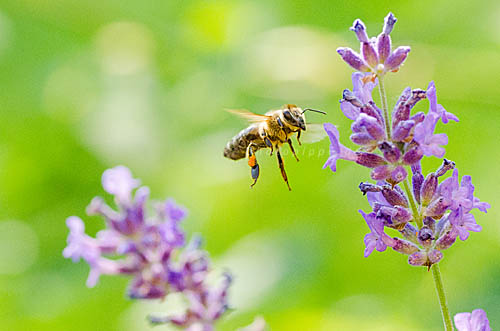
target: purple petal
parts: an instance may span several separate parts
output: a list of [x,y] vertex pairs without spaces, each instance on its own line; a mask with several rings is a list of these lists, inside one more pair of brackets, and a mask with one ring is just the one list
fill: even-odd
[[341,110],[346,117],[352,120],[356,120],[360,113],[360,109],[356,107],[349,102],[345,101],[341,101],[340,104],[340,106]]
[[376,82],[366,81],[366,76],[372,74],[365,74],[358,72],[354,72],[351,77],[352,82],[353,86],[353,92],[356,97],[364,104],[366,104],[373,100],[372,96],[372,92],[374,88],[377,84],[378,80],[374,81]]
[[104,189],[109,193],[115,195],[119,202],[126,203],[130,201],[130,196],[133,189],[139,186],[140,182],[139,180],[133,178],[131,172],[127,167],[123,166],[117,166],[107,170],[103,172],[102,179],[102,184]]
[[454,320],[457,331],[491,331],[491,328],[489,324],[489,321],[484,310],[480,309],[475,309],[472,314],[467,312],[459,313],[454,316]]
[[446,111],[443,106],[437,103],[437,96],[436,89],[434,81],[431,81],[428,86],[426,93],[427,96],[429,100],[430,106],[429,111],[432,112],[436,113],[441,119],[444,124],[448,123],[448,121],[452,120],[457,122],[459,121],[458,117],[453,114]]
[[168,199],[165,203],[165,212],[168,218],[173,221],[177,222],[183,220],[187,215],[187,210],[183,207],[175,203],[176,202],[172,199]]
[[471,326],[473,330],[486,331],[492,330],[491,329],[489,325],[489,321],[484,310],[480,309],[476,309],[472,311],[471,322]]
[[330,148],[330,156],[322,168],[330,167],[332,171],[336,172],[336,160],[341,159],[353,161],[357,160],[357,155],[353,151],[348,149],[339,143],[339,133],[337,129],[333,124],[329,123],[325,123],[324,128],[328,135],[331,143]]

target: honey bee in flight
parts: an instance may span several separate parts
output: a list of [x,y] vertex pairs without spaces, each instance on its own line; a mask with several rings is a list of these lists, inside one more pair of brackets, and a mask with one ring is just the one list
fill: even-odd
[[270,149],[270,156],[276,151],[277,158],[282,177],[287,185],[289,190],[291,190],[286,173],[282,156],[279,149],[286,143],[288,144],[292,153],[297,161],[299,161],[292,144],[291,137],[297,132],[297,143],[301,145],[300,137],[302,131],[306,131],[305,112],[310,111],[326,114],[327,113],[317,110],[308,108],[303,110],[295,105],[291,104],[286,104],[281,109],[268,111],[265,115],[257,114],[242,110],[228,110],[231,112],[248,120],[251,124],[240,132],[228,142],[224,150],[224,156],[233,160],[238,160],[246,157],[251,168],[251,175],[253,179],[252,188],[256,183],[260,172],[259,165],[256,158],[256,152],[260,149]]

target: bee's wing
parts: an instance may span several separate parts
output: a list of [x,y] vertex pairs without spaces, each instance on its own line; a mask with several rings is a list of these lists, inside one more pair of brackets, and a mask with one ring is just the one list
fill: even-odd
[[301,135],[301,142],[306,143],[312,143],[317,142],[327,137],[327,133],[326,132],[321,124],[307,124],[306,127],[306,131],[303,131]]
[[245,119],[252,123],[253,123],[263,122],[268,120],[272,117],[271,116],[256,114],[246,110],[234,109],[226,109],[227,111]]

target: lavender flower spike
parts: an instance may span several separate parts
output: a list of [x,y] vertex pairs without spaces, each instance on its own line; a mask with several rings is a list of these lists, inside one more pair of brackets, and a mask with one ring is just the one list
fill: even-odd
[[200,248],[202,242],[197,236],[185,246],[185,235],[179,225],[188,212],[171,199],[158,203],[151,216],[147,216],[146,207],[149,191],[148,187],[139,187],[139,180],[133,178],[129,169],[122,165],[105,171],[102,177],[103,189],[115,196],[116,210],[107,205],[102,198],[94,198],[87,210],[89,214],[104,216],[107,228],[98,232],[95,239],[85,234],[83,221],[75,216],[69,217],[66,222],[70,232],[67,240],[68,244],[63,253],[64,257],[69,258],[76,262],[82,258],[88,263],[91,269],[86,285],[90,287],[95,286],[101,274],[119,274],[131,276],[128,294],[131,299],[161,299],[174,292],[183,293],[190,303],[185,315],[154,318],[150,319],[156,323],[170,323],[191,331],[200,330],[207,331],[214,330],[214,325],[227,309],[227,292],[232,280],[228,273],[224,275],[218,285],[207,279],[211,269],[207,253]]
[[484,310],[480,309],[474,309],[471,314],[467,312],[455,314],[454,319],[455,325],[458,331],[491,331],[491,328],[489,324],[489,321]]
[[330,167],[332,171],[336,172],[336,163],[338,159],[350,160],[351,161],[356,161],[357,157],[356,153],[342,145],[339,141],[339,133],[337,129],[333,124],[329,123],[325,123],[324,126],[325,131],[327,132],[331,142],[330,149],[330,156],[322,168]]

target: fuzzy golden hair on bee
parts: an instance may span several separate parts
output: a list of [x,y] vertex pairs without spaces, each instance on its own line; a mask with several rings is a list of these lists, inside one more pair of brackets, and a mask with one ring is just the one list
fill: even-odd
[[300,137],[302,132],[307,130],[306,121],[304,113],[310,111],[325,114],[325,112],[318,110],[309,108],[303,109],[293,104],[285,104],[282,108],[275,110],[271,110],[264,114],[256,114],[246,110],[234,110],[228,109],[229,112],[237,115],[251,123],[248,127],[242,130],[228,142],[224,150],[224,156],[229,159],[236,160],[247,158],[251,169],[251,175],[253,179],[252,187],[256,184],[260,171],[259,165],[256,158],[256,152],[261,149],[270,149],[270,156],[276,151],[276,154],[281,174],[289,190],[291,190],[285,169],[283,159],[279,149],[285,144],[288,144],[292,153],[297,161],[299,161],[294,149],[291,138],[296,134],[296,138],[299,145],[301,145]]

